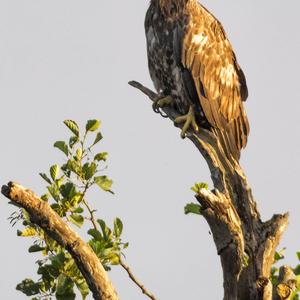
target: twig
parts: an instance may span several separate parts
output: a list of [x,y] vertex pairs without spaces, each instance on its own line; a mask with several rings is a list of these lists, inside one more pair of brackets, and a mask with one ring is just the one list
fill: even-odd
[[[149,99],[153,101],[157,99],[158,94],[154,92],[148,88],[144,86],[140,83],[136,81],[130,81],[128,84],[133,87],[139,90],[143,93],[149,97]],[[180,116],[179,115],[178,112],[171,107],[170,106],[166,106],[161,108],[167,115],[170,119],[174,121],[176,117]]]
[[90,216],[89,220],[91,221],[95,230],[98,230],[97,224],[94,217],[94,213],[95,211],[91,209],[88,203],[84,198],[82,201],[87,209],[88,209]]
[[140,83],[136,81],[129,81],[128,84],[135,88],[139,89],[141,91],[145,94],[152,100],[154,100],[156,98],[157,94],[150,89],[146,87]]
[[147,290],[142,284],[133,274],[130,268],[124,263],[122,259],[120,259],[120,264],[125,270],[128,274],[131,280],[142,290],[143,294],[144,294],[149,297],[149,298],[153,300],[157,300],[154,295]]
[[[129,267],[129,265],[128,267],[120,257],[120,265],[125,269],[129,276],[132,281],[141,289],[143,293],[151,299],[153,300],[157,300],[156,299],[153,294],[152,294],[142,285],[140,281],[138,281],[131,271]],[[86,200],[83,197],[83,200],[82,200],[86,208],[88,209],[90,216],[89,220],[91,221],[95,230],[99,230],[98,227],[98,226],[95,220],[94,213],[95,211],[91,209],[91,208]],[[89,186],[86,186],[86,187],[83,194],[84,196],[88,187]]]

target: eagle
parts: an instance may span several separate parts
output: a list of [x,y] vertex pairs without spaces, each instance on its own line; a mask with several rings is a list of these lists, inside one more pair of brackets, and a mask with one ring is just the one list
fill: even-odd
[[173,105],[180,115],[174,123],[183,123],[181,134],[183,139],[191,125],[195,130],[208,129],[216,135],[225,154],[229,159],[233,158],[238,161],[240,157],[240,150],[246,146],[249,130],[249,125],[243,102],[248,98],[248,91],[245,76],[237,61],[231,45],[220,22],[203,6],[195,0],[151,0],[145,19],[145,28],[147,44],[148,63],[150,75],[159,96],[154,102],[153,107],[156,112],[160,112],[160,108],[166,105]]

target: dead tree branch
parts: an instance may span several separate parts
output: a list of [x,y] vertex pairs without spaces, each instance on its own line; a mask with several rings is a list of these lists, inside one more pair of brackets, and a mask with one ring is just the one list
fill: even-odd
[[276,288],[276,292],[274,293],[275,297],[275,300],[283,300],[281,299],[287,300],[292,299],[293,292],[297,289],[296,288],[297,280],[295,279],[295,275],[292,269],[288,266],[282,266],[279,271],[279,283]]
[[69,227],[49,205],[48,203],[42,200],[32,192],[17,184],[11,182],[2,187],[2,194],[11,200],[14,204],[23,208],[29,213],[31,221],[42,228],[46,233],[58,243],[69,251],[87,282],[89,287],[93,294],[94,299],[99,300],[117,300],[118,296],[99,259],[88,244],[83,241],[78,234]]
[[[267,222],[262,221],[246,177],[238,162],[227,158],[216,136],[209,130],[201,129],[197,132],[191,127],[186,135],[195,145],[207,162],[210,170],[214,188],[211,192],[202,188],[196,197],[202,208],[202,213],[211,228],[218,253],[221,258],[224,282],[224,300],[269,300],[276,299],[277,295],[272,296],[272,285],[269,279],[275,252],[282,235],[288,224],[288,214],[280,215],[275,215]],[[153,101],[157,99],[158,95],[138,82],[132,80],[129,84],[143,92]],[[175,108],[167,106],[161,110],[173,121],[179,115]]]
[[131,280],[141,289],[142,293],[146,295],[148,297],[153,300],[157,300],[153,294],[148,291],[145,287],[134,275],[131,270],[129,266],[125,264],[126,263],[122,260],[120,260],[120,264],[127,273]]

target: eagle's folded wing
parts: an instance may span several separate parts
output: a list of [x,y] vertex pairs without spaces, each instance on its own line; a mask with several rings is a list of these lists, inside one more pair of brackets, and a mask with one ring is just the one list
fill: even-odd
[[185,31],[185,35],[183,39],[181,58],[183,66],[188,69],[193,80],[202,109],[208,121],[215,130],[219,131],[225,141],[226,146],[235,158],[239,158],[240,149],[246,146],[249,129],[249,125],[242,101],[247,99],[247,88],[244,75],[237,62],[230,43],[225,34],[220,22],[199,5],[194,11],[191,11],[189,23]]

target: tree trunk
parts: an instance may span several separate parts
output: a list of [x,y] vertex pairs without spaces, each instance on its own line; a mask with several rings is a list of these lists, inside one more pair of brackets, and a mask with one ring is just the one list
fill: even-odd
[[[201,189],[196,197],[202,208],[202,214],[207,221],[211,229],[216,247],[222,263],[224,283],[224,300],[269,300],[276,299],[278,292],[272,293],[273,287],[269,278],[276,248],[284,231],[288,224],[288,214],[280,215],[274,215],[269,221],[263,222],[260,217],[253,195],[245,175],[238,162],[233,159],[228,159],[224,153],[216,135],[209,131],[202,128],[197,132],[191,128],[188,132],[187,136],[194,144],[208,163],[214,187],[212,191]],[[139,83],[133,81],[128,84],[144,92],[153,102],[159,96]],[[163,111],[173,122],[179,114],[173,107],[163,107]]]

